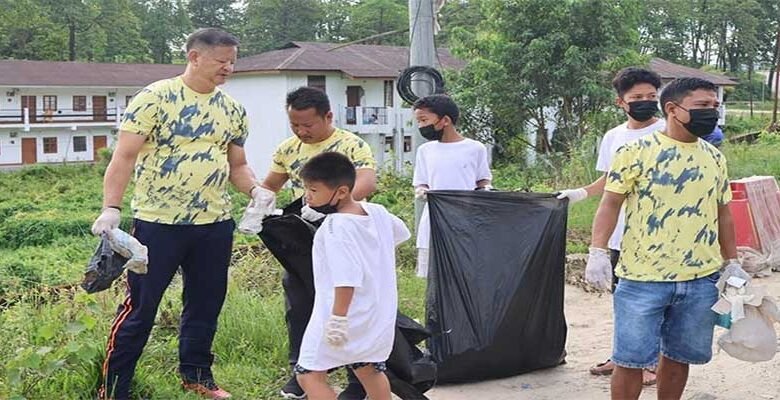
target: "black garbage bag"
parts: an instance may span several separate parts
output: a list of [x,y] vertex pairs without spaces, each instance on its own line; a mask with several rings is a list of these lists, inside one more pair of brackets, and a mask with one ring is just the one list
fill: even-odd
[[108,289],[115,280],[123,273],[125,264],[128,262],[128,258],[124,257],[112,249],[106,232],[101,235],[101,241],[89,262],[82,282],[80,286],[88,293],[96,293]]
[[557,365],[563,362],[567,329],[563,307],[567,210],[567,202],[555,199],[553,195],[508,192],[460,191],[432,191],[427,194],[431,225],[431,241],[426,313],[427,325],[433,335],[429,342],[429,348],[438,365],[438,383],[451,383],[500,378]]
[[[263,230],[258,234],[265,245],[286,271],[283,283],[286,287],[293,287],[296,295],[286,298],[288,310],[286,321],[290,338],[300,341],[311,314],[314,298],[314,282],[311,256],[314,234],[321,221],[312,224],[300,217],[302,202],[298,199],[283,209],[283,215],[267,217],[263,222]],[[436,376],[436,364],[419,350],[416,345],[429,337],[429,331],[414,321],[399,312],[397,320],[394,346],[387,363],[388,367],[387,375],[390,381],[392,391],[403,400],[427,400],[423,393],[433,386]],[[296,312],[288,312],[295,308]],[[291,347],[297,345],[291,342]]]

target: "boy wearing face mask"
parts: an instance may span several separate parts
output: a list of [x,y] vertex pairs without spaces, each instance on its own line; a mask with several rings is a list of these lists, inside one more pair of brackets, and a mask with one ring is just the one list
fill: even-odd
[[[603,174],[600,178],[583,188],[566,190],[561,191],[557,198],[561,199],[568,198],[570,205],[592,196],[597,196],[603,193],[606,180],[606,176],[613,158],[618,149],[624,145],[654,132],[664,130],[666,125],[665,120],[656,117],[658,110],[658,90],[661,85],[661,77],[651,70],[633,67],[628,67],[618,72],[612,83],[617,95],[616,104],[626,113],[627,121],[608,131],[604,136],[600,146],[596,169]],[[613,267],[617,264],[620,256],[620,251],[624,228],[625,212],[621,210],[615,230],[608,242],[608,246]],[[614,367],[614,363],[608,359],[589,368],[592,375],[610,375]],[[655,374],[652,368],[644,370],[643,383],[652,385],[655,381]],[[617,282],[616,278],[612,285],[613,291]]]
[[718,299],[717,281],[735,276],[746,280],[750,279],[738,263],[733,222],[728,206],[731,196],[725,157],[713,146],[700,138],[713,131],[718,119],[718,99],[715,85],[708,81],[696,78],[681,78],[668,84],[661,95],[660,102],[667,117],[667,128],[621,147],[616,153],[608,174],[603,197],[594,219],[591,247],[585,275],[589,283],[606,289],[612,282],[612,268],[608,251],[608,243],[624,202],[627,216],[621,255],[616,271],[620,279],[613,296],[615,322],[612,360],[616,366],[612,376],[612,399],[638,399],[642,389],[642,370],[657,363],[658,399],[680,399],[685,388],[690,364],[705,364],[711,359],[713,331],[716,317],[710,308]]
[[[413,178],[416,198],[425,199],[428,190],[489,190],[492,176],[489,166],[486,147],[480,142],[463,137],[455,127],[459,117],[459,109],[453,100],[445,95],[431,95],[417,100],[412,107],[422,136],[429,141],[418,148]],[[417,244],[418,251],[417,272],[418,277],[427,277],[428,269],[430,230],[430,218],[427,203],[418,225]]]
[[386,361],[393,347],[397,307],[397,297],[395,267],[395,247],[411,236],[403,222],[380,205],[355,201],[352,193],[355,186],[356,172],[352,161],[341,153],[327,152],[311,158],[302,169],[300,174],[306,191],[306,201],[312,209],[327,215],[314,236],[312,255],[315,290],[314,308],[304,334],[298,362],[294,369],[299,382],[309,399],[336,399],[336,394],[327,382],[327,373],[335,368],[344,367],[353,370],[371,400],[391,400],[390,383],[385,375]]

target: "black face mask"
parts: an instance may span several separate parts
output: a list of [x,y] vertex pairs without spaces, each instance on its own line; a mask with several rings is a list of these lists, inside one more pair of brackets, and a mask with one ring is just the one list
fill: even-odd
[[419,128],[420,133],[426,140],[433,141],[440,141],[443,136],[443,129],[439,130],[435,129],[435,123],[428,125]]
[[678,120],[691,134],[700,138],[712,133],[716,126],[719,118],[719,112],[716,108],[693,109],[688,110],[678,105],[681,109],[688,111],[691,120],[687,123],[683,123]]
[[338,202],[333,206],[331,203],[335,197],[336,192],[335,190],[329,201],[323,205],[319,206],[308,206],[313,210],[322,214],[332,214],[338,212]]
[[633,101],[628,103],[629,107],[628,115],[635,120],[640,122],[644,122],[649,120],[657,114],[658,108],[658,102],[654,100],[641,100],[639,101]]

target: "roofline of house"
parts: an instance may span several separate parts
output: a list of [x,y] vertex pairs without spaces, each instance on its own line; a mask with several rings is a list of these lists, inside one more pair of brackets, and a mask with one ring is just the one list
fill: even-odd
[[56,88],[54,89],[63,88],[65,89],[70,88],[96,88],[119,89],[141,89],[147,85],[122,86],[96,85],[25,85],[9,84],[0,82],[0,87],[19,88]]

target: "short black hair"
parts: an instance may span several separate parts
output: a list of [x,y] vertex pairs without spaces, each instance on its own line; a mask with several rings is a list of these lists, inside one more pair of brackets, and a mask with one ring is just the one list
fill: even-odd
[[435,94],[420,98],[414,102],[413,107],[414,110],[423,109],[436,114],[439,118],[443,118],[444,116],[448,116],[452,122],[453,125],[457,125],[460,113],[459,109],[455,102],[449,96],[441,94]]
[[239,46],[240,42],[237,37],[223,30],[216,28],[201,28],[189,35],[186,42],[185,49],[188,53],[192,48],[203,46],[208,47]]
[[664,116],[667,116],[665,106],[669,101],[677,104],[681,103],[684,98],[690,95],[693,91],[702,89],[717,92],[717,86],[713,83],[705,79],[690,77],[685,78],[679,78],[672,81],[665,87],[660,96],[661,109],[663,110]]
[[301,169],[300,176],[303,181],[324,183],[329,188],[334,189],[340,186],[347,186],[350,191],[353,190],[356,178],[356,170],[354,165],[350,159],[341,153],[333,152],[324,152],[310,159]]
[[286,107],[299,111],[305,110],[311,108],[315,108],[317,115],[324,117],[331,109],[329,99],[326,93],[320,89],[312,87],[301,87],[288,93],[286,99]]
[[638,84],[645,83],[652,85],[658,90],[662,84],[661,77],[657,73],[644,68],[632,67],[628,67],[619,71],[613,80],[612,84],[619,97],[623,97],[624,94]]

